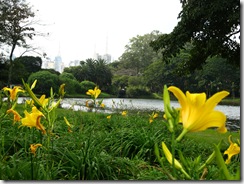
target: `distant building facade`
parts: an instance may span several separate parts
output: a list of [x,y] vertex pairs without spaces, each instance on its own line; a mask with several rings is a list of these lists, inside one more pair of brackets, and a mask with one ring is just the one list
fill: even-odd
[[54,70],[59,72],[62,73],[64,68],[64,62],[63,64],[61,56],[56,56],[54,60],[54,61],[49,58],[45,58],[45,60],[43,60],[42,67],[44,69],[54,69]]
[[75,61],[70,61],[69,64],[70,68],[72,66],[79,66],[80,65],[80,61],[78,60],[73,60]]
[[100,55],[99,53],[95,53],[94,55],[94,59],[98,60],[99,59],[104,59],[107,63],[111,63],[111,58],[112,58],[110,54],[108,54]]

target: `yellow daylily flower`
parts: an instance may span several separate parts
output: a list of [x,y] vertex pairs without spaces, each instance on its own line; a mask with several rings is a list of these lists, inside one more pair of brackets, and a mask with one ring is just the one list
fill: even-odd
[[9,91],[10,95],[10,99],[13,101],[16,100],[17,95],[19,92],[23,92],[25,91],[21,88],[23,87],[18,86],[14,86],[14,88],[13,89],[6,87],[3,88],[4,91]]
[[32,113],[28,113],[25,109],[25,112],[24,110],[25,118],[22,118],[21,123],[22,121],[22,125],[19,127],[23,126],[27,126],[31,128],[34,127],[35,127],[41,131],[42,131],[43,134],[46,134],[45,127],[41,124],[40,119],[41,121],[41,117],[44,117],[43,113],[40,111],[34,106],[33,108],[32,106]]
[[158,113],[153,112],[150,116],[149,118],[149,122],[152,123],[154,119],[156,119],[158,117]]
[[49,99],[44,97],[46,96],[44,95],[42,95],[39,99],[39,101],[43,108],[45,108],[48,103]]
[[158,117],[158,113],[154,113],[153,118],[154,119]]
[[61,84],[59,90],[59,95],[62,97],[64,97],[65,91],[64,90],[65,84]]
[[94,90],[90,89],[86,92],[87,95],[91,95],[92,98],[97,99],[98,96],[100,95],[101,91],[98,87],[95,87]]
[[71,132],[72,132],[71,127],[72,127],[70,123],[69,122],[65,116],[64,118],[65,122],[68,127],[68,131]]
[[101,108],[104,108],[105,106],[104,102],[103,104],[102,102],[100,105]]
[[14,115],[14,123],[17,122],[19,122],[21,119],[21,117],[18,112],[12,109],[7,110],[7,113],[13,113]]
[[122,111],[122,114],[121,112],[122,116],[126,116],[127,115],[127,111]]
[[206,94],[204,93],[192,93],[192,94],[188,91],[187,90],[186,95],[178,88],[174,86],[170,86],[167,90],[171,91],[178,100],[181,106],[180,111],[180,118],[182,121],[185,133],[189,131],[194,132],[206,130],[207,128],[214,127],[218,127],[218,131],[224,133],[227,131],[226,126],[225,128],[226,117],[222,112],[215,110],[214,109],[217,104],[225,97],[229,95],[229,92],[225,91],[218,92],[211,97],[207,100],[206,99]]
[[231,134],[229,137],[229,141],[230,145],[228,149],[223,153],[228,155],[228,157],[225,163],[228,164],[230,163],[232,156],[236,155],[240,153],[240,148],[237,143],[233,143],[231,139]]
[[35,155],[34,156],[36,155],[36,150],[37,148],[42,146],[42,144],[31,144],[30,147],[31,153]]
[[30,100],[26,100],[26,105],[33,106],[34,104],[34,102],[31,98]]

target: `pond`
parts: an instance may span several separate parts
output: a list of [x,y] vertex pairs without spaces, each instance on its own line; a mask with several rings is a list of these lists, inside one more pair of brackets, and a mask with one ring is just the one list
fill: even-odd
[[[107,98],[102,101],[105,105],[107,112],[109,112],[109,110],[116,109],[125,110],[123,109],[146,110],[164,111],[164,107],[163,100],[155,99],[138,99],[118,98]],[[239,120],[240,120],[240,106],[219,105],[217,105],[215,109],[221,111],[226,115],[228,119]],[[85,104],[85,102],[90,99],[80,98],[65,98],[67,99],[63,99],[61,107],[70,107],[73,105],[74,110],[84,110],[86,109]],[[178,102],[176,101],[171,101],[171,105],[176,108],[180,106]],[[102,99],[97,99],[100,100]]]
[[[102,111],[106,113],[111,113],[115,111],[116,110],[120,110],[120,111],[128,109],[135,110],[147,110],[160,111],[164,111],[164,107],[163,100],[155,99],[138,99],[118,98],[107,98],[102,101],[105,105],[105,110]],[[228,130],[235,131],[240,129],[240,106],[221,105],[217,105],[215,109],[220,111],[224,113],[227,117],[227,120],[226,125],[228,129]],[[73,110],[90,111],[88,110],[90,109],[85,106],[87,100],[89,100],[90,99],[82,98],[67,98],[62,100],[61,107],[66,108],[72,108]],[[180,106],[178,102],[176,101],[171,101],[171,105],[176,108]],[[102,99],[98,99],[96,100],[100,100]]]
[[[138,99],[118,98],[107,98],[102,100],[105,105],[105,110],[101,111],[107,113],[112,113],[117,110],[118,111],[127,110],[125,109],[136,110],[141,110],[148,111],[146,110],[155,111],[164,111],[164,107],[163,100],[155,99]],[[217,105],[215,109],[220,111],[224,113],[227,117],[227,122],[226,122],[228,130],[236,130],[240,129],[240,106],[221,105]],[[87,98],[66,98],[62,100],[61,105],[62,108],[70,108],[76,111],[78,110],[85,111],[89,111],[90,109],[85,106],[87,100],[91,100]],[[171,101],[171,105],[176,108],[180,106],[178,102],[176,101]],[[23,103],[26,99],[27,98],[19,98],[17,103]],[[102,99],[98,99],[96,100],[100,100]]]

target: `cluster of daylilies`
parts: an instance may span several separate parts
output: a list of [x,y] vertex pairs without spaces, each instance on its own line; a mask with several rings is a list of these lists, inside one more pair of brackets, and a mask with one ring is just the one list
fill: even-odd
[[[155,152],[158,159],[162,167],[171,179],[178,179],[176,173],[176,169],[181,171],[186,179],[195,179],[187,171],[194,170],[191,168],[187,168],[190,164],[182,164],[187,162],[185,158],[181,152],[179,152],[179,157],[182,159],[178,160],[175,158],[176,154],[175,152],[176,144],[179,143],[188,132],[196,132],[205,130],[209,128],[216,128],[221,133],[227,132],[227,129],[225,125],[226,120],[226,116],[221,112],[214,109],[217,104],[225,97],[230,93],[226,91],[222,91],[215,94],[210,98],[206,100],[206,93],[191,93],[187,90],[186,95],[177,87],[171,86],[168,89],[165,84],[163,97],[164,103],[164,108],[166,123],[170,132],[172,133],[171,152],[169,150],[165,142],[162,142],[162,148],[165,156],[168,161],[172,166],[173,171],[172,174],[168,172],[163,163],[159,153],[157,145],[155,145]],[[225,178],[223,179],[232,180],[240,180],[240,168],[237,168],[237,173],[234,175],[229,172],[227,166],[231,162],[231,158],[235,155],[238,155],[240,152],[240,143],[238,139],[238,143],[233,143],[229,135],[229,141],[230,145],[228,149],[223,153],[229,156],[228,157],[225,162],[220,150],[221,141],[218,145],[214,145],[214,149],[212,154],[209,157],[204,164],[200,165],[200,157],[194,159],[194,163],[198,163],[200,167],[196,168],[197,172],[202,172],[202,176],[198,179],[204,180],[206,176],[208,171],[206,166],[210,164],[215,158],[219,166],[222,171]],[[172,92],[178,100],[181,107],[179,109],[175,109],[170,106],[170,97],[168,91]],[[181,134],[176,137],[176,129],[180,122],[183,128]]]
[[[216,130],[224,134],[227,130],[225,124],[226,120],[226,116],[221,112],[214,109],[217,104],[225,97],[230,94],[226,91],[222,91],[215,94],[210,98],[206,99],[206,93],[191,93],[187,91],[185,95],[178,87],[170,86],[168,89],[165,85],[163,97],[164,105],[165,121],[168,128],[172,135],[171,146],[171,152],[164,141],[162,143],[162,149],[166,159],[172,166],[172,171],[169,171],[165,166],[159,152],[158,146],[155,143],[155,153],[165,173],[172,179],[196,179],[189,172],[192,168],[188,168],[186,159],[181,152],[179,154],[180,160],[176,160],[176,146],[184,137],[189,132],[196,132],[205,130],[213,127],[218,129]],[[52,88],[50,91],[50,97],[48,98],[43,94],[39,99],[32,91],[35,87],[37,80],[31,86],[23,81],[24,87],[16,86],[12,89],[4,86],[3,90],[8,98],[9,105],[6,113],[0,116],[0,120],[9,114],[13,113],[13,122],[16,123],[16,122],[20,123],[19,128],[26,127],[35,128],[40,131],[43,135],[47,136],[47,141],[45,146],[39,142],[34,143],[30,145],[30,151],[34,156],[38,147],[50,147],[50,137],[53,136],[53,129],[56,118],[55,113],[55,109],[59,106],[61,101],[65,94],[64,90],[65,84],[62,84],[59,89],[59,98],[55,100]],[[240,153],[240,142],[233,142],[230,135],[229,139],[230,147],[224,152],[228,157],[225,161],[220,151],[221,141],[218,145],[214,145],[214,151],[202,165],[199,158],[195,158],[193,161],[199,163],[199,167],[197,168],[197,172],[202,172],[202,176],[198,179],[204,179],[207,174],[207,167],[215,158],[223,173],[226,180],[240,180],[240,169],[237,169],[237,173],[234,175],[229,172],[227,166],[231,161],[232,157]],[[86,94],[91,96],[91,100],[86,101],[86,106],[90,108],[95,108],[99,107],[104,108],[103,100],[98,101],[97,99],[101,92],[100,88],[96,87],[93,89],[89,89]],[[30,100],[26,100],[26,107],[24,111],[24,117],[21,117],[19,112],[15,109],[19,93],[26,93],[30,96]],[[174,109],[170,104],[170,98],[169,91],[173,93],[178,100],[181,107],[178,109]],[[158,117],[158,113],[153,112],[149,117],[149,122],[151,123]],[[68,131],[72,133],[72,126],[65,116],[64,121],[68,127]],[[176,130],[178,126],[182,127],[182,132],[178,135],[176,135]],[[185,176],[180,178],[177,174],[177,169]],[[127,110],[120,113],[123,117],[127,115]],[[111,115],[107,115],[107,119],[111,119]]]
[[[39,99],[32,91],[35,87],[37,80],[35,80],[31,86],[23,81],[24,89],[20,86],[15,86],[12,88],[4,87],[3,90],[8,98],[8,109],[5,113],[1,115],[0,119],[5,118],[9,114],[13,113],[13,119],[14,123],[20,123],[19,128],[24,127],[35,128],[40,131],[44,135],[51,137],[53,129],[56,116],[54,112],[59,105],[65,93],[64,90],[64,84],[61,85],[59,89],[59,99],[55,99],[52,89],[50,91],[50,97],[48,98],[43,94]],[[26,93],[30,96],[30,100],[26,100],[25,104],[24,117],[21,117],[20,113],[15,109],[17,102],[19,93]],[[30,145],[30,151],[35,155],[37,148],[43,145],[40,143],[34,143]],[[65,117],[65,121],[68,126],[69,131],[71,126]],[[50,138],[46,139],[50,141]],[[39,141],[42,142],[42,140]]]

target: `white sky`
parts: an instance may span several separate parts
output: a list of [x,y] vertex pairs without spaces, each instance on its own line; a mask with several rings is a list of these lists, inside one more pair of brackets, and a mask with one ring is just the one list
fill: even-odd
[[[154,30],[158,30],[162,33],[170,33],[177,24],[178,20],[177,18],[181,8],[180,0],[71,0],[67,1],[55,0],[26,0],[33,6],[33,10],[38,9],[38,11],[35,18],[45,25],[38,28],[38,31],[45,33],[49,33],[49,37],[34,37],[34,40],[30,43],[34,43],[34,46],[39,47],[52,59],[60,53],[62,59],[66,66],[72,60],[84,60],[88,58],[92,58],[95,52],[104,55],[106,52],[106,39],[108,44],[107,50],[114,60],[118,59],[123,54],[125,46],[128,44],[130,39],[139,35],[150,33]],[[26,55],[31,55],[27,53]]]

